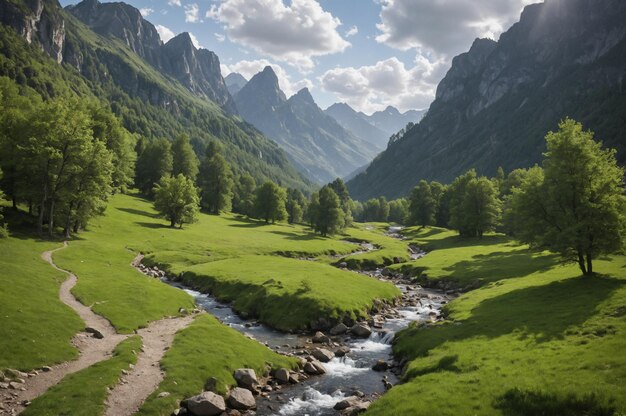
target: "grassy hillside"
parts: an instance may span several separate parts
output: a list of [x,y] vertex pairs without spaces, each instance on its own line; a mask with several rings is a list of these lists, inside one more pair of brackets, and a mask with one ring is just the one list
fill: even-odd
[[562,265],[550,254],[534,254],[500,236],[490,236],[485,239],[464,241],[441,229],[409,229],[408,234],[423,242],[429,242],[432,252],[414,263],[432,278],[469,282],[482,277],[482,288],[467,293],[447,305],[449,320],[443,324],[413,327],[401,333],[394,346],[394,353],[409,360],[404,384],[395,387],[372,406],[369,415],[454,415],[470,413],[480,415],[522,415],[535,414],[558,415],[601,415],[620,414],[626,411],[626,397],[623,386],[626,375],[626,273],[626,256],[607,257],[597,261],[595,277],[581,277],[576,265]]
[[15,234],[9,239],[0,239],[0,297],[1,312],[0,320],[0,369],[9,368],[28,370],[46,365],[50,365],[76,358],[78,351],[69,343],[74,334],[84,327],[84,323],[74,311],[59,300],[59,288],[66,275],[51,268],[41,257],[42,252],[56,248],[59,244],[52,242],[35,240],[19,234]]
[[[395,240],[374,231],[351,229],[348,234],[329,239],[319,237],[303,226],[283,224],[268,225],[231,216],[200,215],[199,221],[180,230],[168,227],[167,222],[157,217],[150,202],[135,196],[117,195],[112,198],[105,216],[96,219],[84,233],[65,250],[54,255],[56,263],[80,276],[74,292],[79,299],[110,320],[119,331],[128,332],[162,316],[175,315],[180,307],[191,308],[191,297],[154,279],[147,278],[128,266],[137,252],[148,253],[145,263],[157,263],[177,275],[184,272],[186,281],[235,303],[235,308],[242,312],[260,317],[264,322],[285,330],[303,328],[314,319],[363,316],[376,299],[390,299],[400,294],[393,285],[350,272],[339,270],[325,263],[331,261],[329,255],[340,253],[349,254],[359,247],[342,239],[368,239],[397,248]],[[314,262],[287,257],[319,257],[325,261]],[[290,310],[290,319],[285,319],[283,313]]]

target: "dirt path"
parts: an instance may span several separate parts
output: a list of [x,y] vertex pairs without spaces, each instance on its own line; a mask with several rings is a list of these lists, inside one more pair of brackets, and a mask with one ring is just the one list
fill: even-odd
[[103,335],[102,339],[95,338],[92,333],[82,332],[76,334],[72,340],[72,344],[79,350],[79,356],[77,360],[63,363],[53,366],[47,371],[41,371],[30,377],[26,378],[22,390],[16,390],[6,391],[12,396],[6,404],[2,414],[16,414],[24,410],[24,401],[30,401],[42,394],[68,374],[74,373],[110,357],[116,345],[128,336],[118,334],[110,323],[103,317],[94,313],[90,308],[82,304],[72,295],[71,290],[77,282],[77,277],[73,274],[56,266],[52,259],[52,254],[57,251],[68,247],[65,241],[63,247],[44,252],[41,257],[53,267],[69,276],[61,285],[59,295],[60,300],[78,313],[85,323],[85,328],[92,328],[98,331]]
[[[33,400],[61,381],[66,375],[74,373],[103,360],[110,358],[115,347],[130,335],[118,334],[108,320],[97,314],[77,300],[71,292],[78,279],[74,274],[58,267],[52,260],[53,253],[67,247],[66,241],[62,247],[42,253],[41,257],[55,269],[67,274],[68,278],[60,286],[59,299],[78,313],[85,323],[85,327],[95,330],[104,337],[96,338],[92,332],[80,332],[72,339],[72,343],[79,351],[79,358],[74,361],[65,362],[49,368],[45,371],[34,372],[26,378],[21,390],[0,390],[0,415],[16,415],[25,409],[24,403]],[[136,331],[142,338],[143,346],[135,366],[123,376],[119,383],[111,392],[107,401],[106,415],[116,416],[131,415],[136,412],[145,400],[158,386],[164,376],[159,364],[166,350],[170,347],[176,332],[190,324],[195,316],[185,316],[183,317],[171,317],[152,322],[148,327]],[[139,254],[130,265],[137,268],[143,257]]]

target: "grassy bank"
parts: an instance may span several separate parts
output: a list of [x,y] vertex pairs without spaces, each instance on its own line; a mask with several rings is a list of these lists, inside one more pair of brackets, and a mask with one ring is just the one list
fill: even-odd
[[626,398],[623,387],[626,376],[626,289],[626,256],[615,256],[596,261],[597,277],[581,277],[576,265],[561,265],[553,255],[533,253],[501,236],[490,236],[482,241],[464,241],[442,229],[414,230],[412,237],[433,251],[415,263],[415,268],[421,267],[432,279],[452,279],[463,284],[479,279],[483,287],[465,294],[448,305],[449,321],[440,325],[416,327],[401,332],[393,348],[396,354],[409,360],[404,384],[395,387],[372,406],[369,415],[456,415],[461,414],[494,415],[522,415],[535,414],[558,415],[609,415],[626,413]]
[[14,237],[0,240],[0,303],[1,307],[0,322],[0,369],[9,368],[28,370],[77,358],[77,350],[69,343],[74,334],[84,327],[84,323],[74,311],[59,300],[59,288],[61,283],[67,276],[63,273],[56,271],[41,259],[41,253],[59,247],[60,243],[34,240],[18,234]]
[[[237,331],[221,324],[213,317],[206,313],[197,317],[191,325],[178,333],[171,348],[167,352],[161,364],[167,375],[157,390],[150,395],[138,413],[140,415],[170,415],[181,399],[197,394],[202,391],[207,378],[214,377],[218,380],[217,387],[218,391],[223,394],[236,383],[233,377],[234,370],[241,368],[252,368],[260,375],[265,374],[269,368],[296,368],[296,360],[275,353],[266,347],[246,337]],[[157,397],[162,392],[169,392],[168,397]]]
[[116,385],[124,369],[128,369],[130,364],[136,363],[136,354],[141,348],[141,338],[136,335],[123,341],[116,347],[112,358],[102,361],[76,373],[66,376],[62,381],[34,400],[28,408],[21,414],[25,416],[77,416],[81,415],[90,416],[103,414],[105,409],[105,403],[108,393],[108,388]]
[[[236,258],[195,265],[186,268],[182,280],[189,285],[210,293],[227,302],[233,302],[234,309],[247,315],[257,317],[263,322],[273,327],[283,330],[306,329],[309,324],[322,318],[339,321],[344,317],[355,319],[365,317],[373,305],[373,299],[391,300],[401,294],[393,284],[386,283],[351,272],[343,271],[328,265],[316,262],[266,256],[244,256]],[[174,273],[182,272],[183,268],[173,268]]]

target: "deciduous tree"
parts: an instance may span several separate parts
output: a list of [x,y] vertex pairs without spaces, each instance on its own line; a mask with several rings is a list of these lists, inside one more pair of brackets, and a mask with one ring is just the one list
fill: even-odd
[[199,198],[197,190],[192,179],[180,174],[173,177],[167,175],[162,178],[154,188],[155,201],[154,204],[156,210],[164,217],[170,221],[170,226],[174,228],[177,224],[181,229],[183,224],[195,222],[199,209]]

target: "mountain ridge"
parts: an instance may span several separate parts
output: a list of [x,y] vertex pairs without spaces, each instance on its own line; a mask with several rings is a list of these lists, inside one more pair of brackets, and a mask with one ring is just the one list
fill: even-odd
[[499,42],[477,39],[468,52],[454,58],[450,69],[437,88],[436,98],[423,119],[377,157],[363,174],[359,175],[347,184],[355,198],[366,199],[382,195],[392,198],[406,195],[420,179],[447,182],[473,167],[481,174],[494,175],[499,165],[508,171],[538,163],[545,148],[544,137],[548,131],[554,130],[561,119],[571,117],[581,121],[585,127],[594,130],[606,145],[617,149],[620,163],[626,159],[626,144],[622,134],[626,127],[626,86],[623,81],[626,75],[626,4],[615,0],[592,1],[588,0],[552,0],[548,2],[526,6],[520,20],[500,36]]

